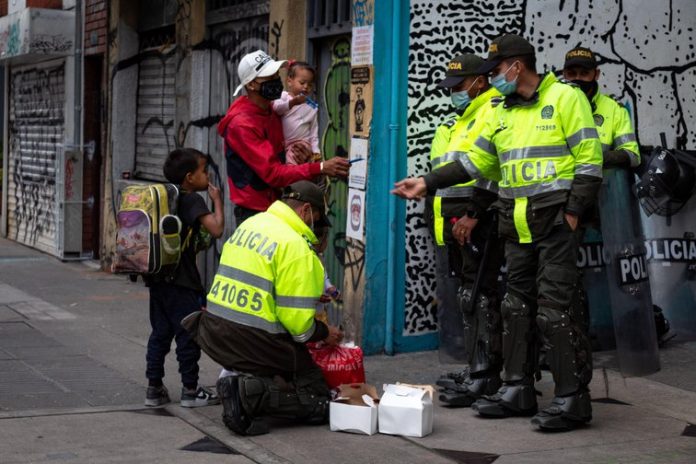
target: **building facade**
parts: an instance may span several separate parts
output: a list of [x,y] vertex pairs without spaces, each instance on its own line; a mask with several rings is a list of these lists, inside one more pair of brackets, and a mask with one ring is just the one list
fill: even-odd
[[[331,182],[329,204],[333,227],[325,260],[331,279],[343,288],[344,303],[334,309],[345,328],[369,353],[413,351],[438,346],[433,246],[422,216],[422,203],[400,201],[388,193],[395,180],[429,171],[428,153],[435,128],[452,113],[448,95],[436,87],[450,58],[465,51],[485,55],[488,42],[507,31],[525,36],[537,47],[539,72],[560,69],[566,51],[580,44],[594,50],[601,61],[601,88],[629,107],[641,145],[660,145],[659,133],[665,132],[669,147],[696,149],[696,6],[688,0],[657,2],[646,0],[515,1],[373,0],[134,0],[7,2],[7,15],[0,18],[0,60],[5,68],[5,146],[1,230],[5,236],[60,257],[98,257],[106,270],[110,267],[115,241],[115,210],[120,189],[130,180],[162,181],[161,167],[169,150],[187,145],[208,154],[220,173],[212,179],[226,191],[226,162],[216,126],[232,101],[240,57],[259,48],[277,57],[310,61],[317,69],[316,98],[320,105],[321,146],[325,157],[365,158],[352,166],[350,179]],[[680,332],[696,334],[696,231],[693,226],[696,204],[692,198],[676,215],[643,217],[653,298]],[[226,200],[226,233],[199,263],[208,282],[214,274],[224,239],[234,231],[232,205]],[[75,42],[85,58],[77,72]],[[595,309],[600,320],[610,309]],[[583,250],[587,262],[595,247]],[[52,28],[43,28],[41,21],[51,20]]]

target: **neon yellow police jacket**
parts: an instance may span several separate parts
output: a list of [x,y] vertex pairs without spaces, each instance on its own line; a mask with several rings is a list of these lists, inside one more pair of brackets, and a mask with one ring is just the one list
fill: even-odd
[[[500,230],[503,235],[523,243],[532,243],[536,238],[530,229],[530,222],[538,221],[535,209],[563,203],[566,212],[580,216],[595,200],[602,173],[602,152],[589,101],[579,88],[561,82],[550,72],[542,80],[533,99],[529,101],[508,97],[495,107],[478,137],[472,145],[465,138],[450,156],[456,156],[467,172],[474,180],[483,178],[499,181]],[[509,220],[514,223],[514,235],[506,232],[506,224]],[[534,229],[543,230],[535,224]]]
[[312,231],[289,206],[280,201],[275,201],[266,212],[255,215],[242,223],[224,245],[219,267],[210,291],[207,296],[207,312],[239,324],[257,328],[272,334],[289,333],[296,342],[307,342],[315,331],[315,304],[323,292],[324,274],[323,265],[310,245],[317,244],[317,239]]
[[[473,141],[477,138],[483,127],[485,121],[492,110],[491,99],[501,95],[493,86],[472,100],[460,117],[447,121],[439,126],[433,139],[430,155],[431,168],[434,170],[453,162],[457,159],[455,152],[451,147],[457,147],[462,143],[462,139],[468,138]],[[474,180],[468,182],[437,190],[433,199],[434,231],[436,244],[440,246],[444,245],[444,217],[451,217],[455,215],[447,211],[447,206],[472,197],[473,187],[477,187],[497,193],[497,183],[484,179]]]
[[592,99],[593,114],[602,147],[603,152],[614,150],[623,150],[629,155],[631,168],[640,165],[640,153],[639,148],[628,111],[620,104],[610,97],[605,95],[598,91]]

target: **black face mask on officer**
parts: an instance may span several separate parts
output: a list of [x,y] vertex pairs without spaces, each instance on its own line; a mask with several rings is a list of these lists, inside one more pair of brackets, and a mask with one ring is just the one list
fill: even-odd
[[269,101],[275,100],[280,98],[284,89],[281,79],[279,77],[274,79],[262,82],[259,85],[259,92],[260,96]]
[[596,80],[588,81],[577,79],[570,81],[577,85],[589,98],[593,97],[596,93],[598,89],[598,83]]

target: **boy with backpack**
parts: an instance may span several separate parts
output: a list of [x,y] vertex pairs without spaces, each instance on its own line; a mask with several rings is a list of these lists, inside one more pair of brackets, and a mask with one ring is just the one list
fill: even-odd
[[[180,188],[178,200],[177,215],[181,222],[181,255],[178,266],[170,275],[162,276],[157,274],[146,277],[150,295],[150,319],[152,331],[148,341],[146,360],[146,375],[148,382],[145,406],[158,406],[170,402],[167,389],[163,384],[165,355],[170,351],[172,340],[176,340],[176,354],[182,381],[181,406],[186,407],[196,407],[219,403],[219,399],[214,393],[198,386],[199,361],[201,353],[200,348],[180,325],[181,320],[190,314],[201,309],[205,300],[205,293],[196,264],[196,254],[209,245],[203,237],[206,231],[216,239],[222,235],[224,226],[223,206],[220,190],[209,183],[206,155],[192,148],[183,148],[172,151],[165,162],[163,169],[166,179]],[[214,212],[210,211],[202,196],[196,193],[207,190],[214,206]]]

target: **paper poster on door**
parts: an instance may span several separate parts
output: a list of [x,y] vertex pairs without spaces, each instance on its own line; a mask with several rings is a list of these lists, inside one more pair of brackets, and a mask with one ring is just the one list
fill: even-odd
[[350,109],[350,130],[353,135],[368,137],[370,128],[373,109],[373,92],[371,76],[372,76],[371,66],[360,66],[351,68],[351,86]]
[[348,194],[348,215],[346,223],[346,236],[358,240],[363,241],[364,237],[364,218],[365,192],[360,190],[350,188]]
[[356,27],[352,28],[351,59],[351,64],[355,66],[358,65],[369,65],[373,64],[373,58],[374,28],[373,24],[368,26]]
[[351,137],[350,156],[349,158],[352,162],[349,173],[349,178],[348,183],[351,188],[365,189],[368,158],[368,140],[363,138]]

